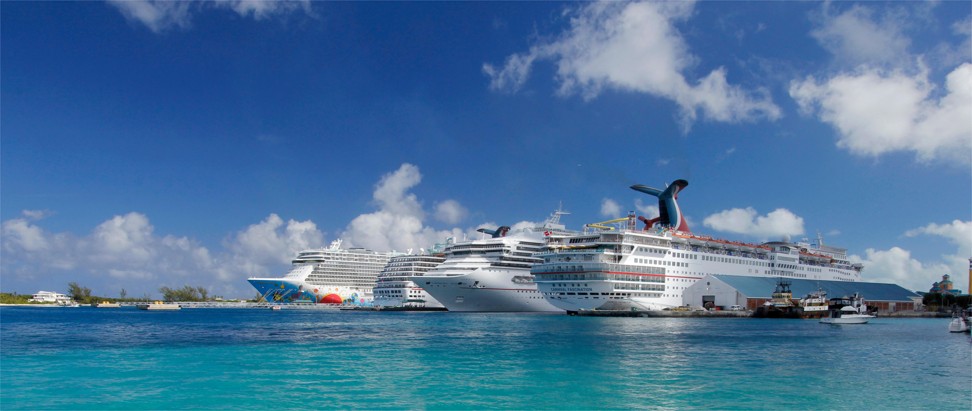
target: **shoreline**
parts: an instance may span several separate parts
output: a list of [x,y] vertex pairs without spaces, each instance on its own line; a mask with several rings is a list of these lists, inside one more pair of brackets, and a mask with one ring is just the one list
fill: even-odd
[[[576,312],[566,312],[562,314],[569,315],[600,317],[646,317],[669,318],[752,318],[753,311],[730,311],[726,310],[714,311],[636,311],[614,310],[584,310]],[[887,313],[878,313],[876,318],[951,318],[951,313],[935,312],[900,311]],[[415,309],[387,308],[377,309],[370,307],[340,307],[342,311],[370,311],[379,312],[383,311],[392,312],[410,311],[421,312],[448,312],[447,310],[429,309]],[[20,304],[0,303],[0,307],[26,307],[49,308],[79,308],[54,304]],[[222,307],[218,304],[206,307],[197,306],[192,308],[204,308],[267,309],[267,306],[244,307],[227,305]]]

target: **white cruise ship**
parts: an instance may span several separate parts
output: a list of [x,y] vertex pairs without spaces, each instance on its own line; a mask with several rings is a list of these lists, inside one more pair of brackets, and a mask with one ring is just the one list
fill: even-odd
[[492,237],[456,243],[446,248],[445,255],[446,259],[441,265],[421,276],[410,278],[450,311],[499,312],[564,312],[546,300],[538,290],[530,272],[531,266],[541,260],[533,255],[543,248],[546,238],[554,238],[568,234],[558,219],[567,212],[558,210],[540,227],[509,233],[510,227],[503,226],[495,230],[478,230]]
[[292,269],[282,278],[249,278],[248,282],[256,288],[267,302],[292,302],[338,304],[367,304],[372,302],[374,288],[377,276],[386,265],[391,257],[398,254],[393,252],[378,252],[359,248],[341,249],[342,240],[334,240],[327,248],[300,251],[298,255],[292,262]]
[[659,310],[682,305],[683,290],[708,274],[828,280],[833,281],[860,281],[861,265],[848,262],[845,249],[823,245],[820,239],[818,243],[781,241],[755,244],[716,239],[692,234],[676,202],[678,193],[689,184],[684,180],[677,180],[663,191],[638,184],[630,188],[658,197],[660,216],[651,220],[638,217],[646,226],[638,230],[636,216],[632,212],[618,229],[600,224],[592,224],[597,230],[571,236],[551,238],[543,251],[537,255],[544,261],[533,266],[532,272],[543,296],[554,305],[569,312],[597,309],[624,310]]
[[430,270],[435,268],[445,261],[444,249],[452,243],[452,237],[444,244],[437,244],[430,250],[421,250],[419,254],[411,254],[392,257],[389,262],[378,276],[374,291],[374,306],[386,308],[446,309],[444,305],[439,302],[421,287],[410,279],[414,277],[420,277]]

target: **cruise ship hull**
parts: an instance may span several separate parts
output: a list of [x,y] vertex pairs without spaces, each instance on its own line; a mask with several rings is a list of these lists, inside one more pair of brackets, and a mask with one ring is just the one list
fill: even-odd
[[480,268],[468,273],[455,276],[429,276],[413,277],[412,281],[419,285],[450,311],[469,312],[563,312],[563,309],[556,307],[544,298],[533,282],[518,282],[514,279],[529,276],[528,272],[488,268]]
[[312,285],[303,281],[284,278],[252,278],[247,281],[260,293],[267,302],[292,303],[354,304],[368,303],[371,299],[370,290],[356,289],[347,287]]

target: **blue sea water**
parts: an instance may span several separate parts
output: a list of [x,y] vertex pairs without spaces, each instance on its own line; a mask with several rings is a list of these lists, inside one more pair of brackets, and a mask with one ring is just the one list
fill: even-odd
[[685,318],[597,318],[560,315],[220,309],[189,309],[173,312],[150,312],[131,309],[1,307],[0,312],[0,409],[311,409],[683,409],[972,410],[972,350],[969,335],[947,333],[947,319],[875,319],[868,325],[836,326],[801,320]]

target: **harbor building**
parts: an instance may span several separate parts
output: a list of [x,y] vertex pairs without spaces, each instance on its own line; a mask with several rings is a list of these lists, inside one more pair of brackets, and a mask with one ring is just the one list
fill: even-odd
[[[707,275],[700,280],[685,289],[682,296],[684,305],[708,307],[727,307],[738,305],[754,311],[771,299],[771,295],[776,287],[779,278],[730,275]],[[790,283],[793,299],[798,300],[811,293],[820,290],[824,290],[829,298],[848,296],[858,292],[866,299],[868,306],[876,307],[881,312],[913,311],[921,301],[921,296],[898,285],[881,283],[836,281],[793,279],[787,279]]]

